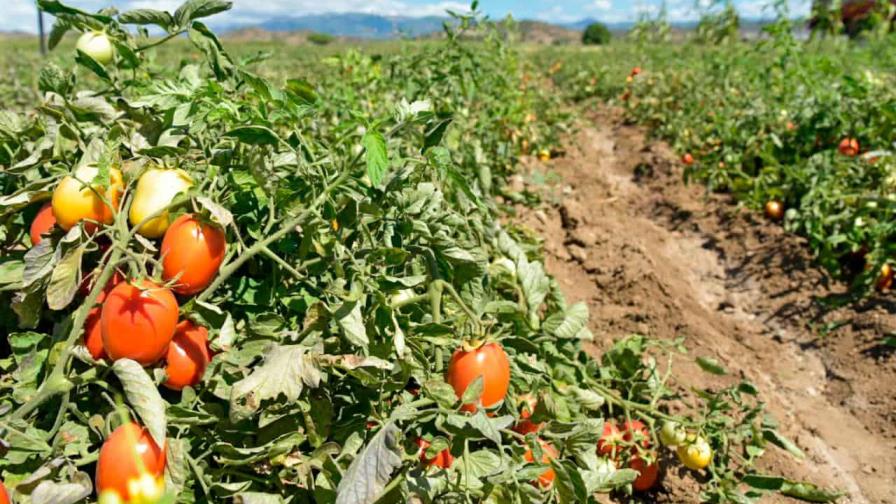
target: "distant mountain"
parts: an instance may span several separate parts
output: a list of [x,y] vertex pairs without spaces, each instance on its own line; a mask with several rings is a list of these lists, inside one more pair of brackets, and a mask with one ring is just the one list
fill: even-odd
[[384,16],[359,13],[333,13],[325,14],[274,18],[259,24],[258,28],[275,32],[311,31],[329,34],[340,37],[348,37],[378,39],[398,38],[403,36],[416,37],[441,30],[443,22],[446,18],[434,16],[422,17]]

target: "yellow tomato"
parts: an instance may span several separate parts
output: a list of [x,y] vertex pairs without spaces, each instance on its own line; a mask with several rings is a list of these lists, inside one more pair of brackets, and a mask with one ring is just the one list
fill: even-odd
[[[132,226],[137,226],[145,219],[165,209],[179,193],[185,192],[192,186],[193,182],[190,176],[182,170],[178,169],[174,170],[150,169],[141,176],[136,187],[134,197],[130,208],[129,219]],[[144,223],[137,232],[150,239],[161,237],[170,225],[169,214],[167,210]]]
[[705,438],[691,434],[685,443],[677,447],[677,454],[680,461],[688,468],[694,470],[701,470],[708,466],[712,458],[713,453],[709,444]]
[[549,150],[545,149],[541,149],[540,151],[539,149],[538,156],[539,160],[543,161],[547,161],[551,159],[551,154]]
[[[52,209],[58,225],[64,230],[69,230],[83,220],[87,220],[107,224],[113,221],[123,187],[122,174],[117,168],[110,169],[110,184],[108,188],[90,185],[98,172],[98,168],[91,166],[84,166],[76,170],[73,176],[66,176],[55,188],[52,198]],[[105,203],[104,198],[110,203],[111,207]]]

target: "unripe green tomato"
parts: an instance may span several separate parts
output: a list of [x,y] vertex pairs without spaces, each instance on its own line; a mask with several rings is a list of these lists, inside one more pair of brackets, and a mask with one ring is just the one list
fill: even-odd
[[112,61],[114,52],[114,48],[108,36],[102,32],[86,32],[77,40],[76,48],[86,54],[99,63],[105,65]]
[[686,432],[676,422],[670,421],[666,421],[662,426],[659,435],[660,440],[662,444],[668,447],[673,447],[681,445],[686,439]]

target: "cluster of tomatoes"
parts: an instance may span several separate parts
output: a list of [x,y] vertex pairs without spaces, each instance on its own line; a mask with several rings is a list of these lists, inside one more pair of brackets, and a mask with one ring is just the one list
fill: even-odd
[[[506,398],[510,381],[510,367],[507,355],[499,343],[492,342],[479,345],[464,346],[456,350],[451,359],[446,374],[446,380],[453,388],[457,397],[462,398],[468,386],[478,378],[482,378],[482,392],[478,403],[487,408],[497,405]],[[603,431],[597,446],[597,452],[600,456],[608,458],[618,466],[622,461],[639,473],[632,486],[635,491],[647,491],[654,487],[660,475],[657,452],[651,449],[651,435],[646,425],[638,420],[628,420],[618,426],[616,422],[610,420],[604,423]],[[659,436],[664,445],[674,448],[682,464],[693,470],[702,470],[708,465],[712,457],[712,449],[704,437],[682,430],[674,422],[665,422]],[[521,406],[520,419],[512,429],[522,435],[537,434],[544,424],[532,420],[538,400],[532,394],[524,394],[517,399]],[[450,468],[454,460],[449,447],[430,457],[427,452],[431,445],[429,439],[417,438],[416,443],[421,462],[428,467]],[[542,455],[541,464],[548,464],[560,454],[553,445],[539,438]],[[555,477],[554,469],[548,468],[538,478],[538,484],[543,488],[550,488]],[[468,412],[476,412],[478,404],[463,404],[461,410]],[[535,463],[534,453],[530,448],[523,456],[528,463]]]
[[[213,281],[224,259],[227,244],[223,229],[199,215],[185,214],[172,221],[168,210],[176,196],[189,190],[194,182],[185,171],[154,168],[145,171],[137,181],[127,218],[136,231],[148,239],[161,239],[159,250],[160,282],[144,278],[127,279],[117,271],[99,293],[96,305],[90,308],[85,322],[83,343],[93,358],[114,361],[127,358],[149,367],[164,360],[167,387],[176,391],[199,383],[211,358],[207,329],[180,317],[177,295],[188,296],[201,292]],[[108,183],[96,183],[98,168],[82,167],[60,181],[54,190],[51,202],[42,207],[31,225],[30,235],[33,245],[38,245],[55,227],[66,231],[80,224],[91,234],[113,222],[124,190],[123,176],[117,168],[110,168]],[[164,467],[164,454],[142,428],[132,423],[121,426],[112,433],[101,448],[97,469],[97,489],[101,496],[106,493],[104,504],[118,502],[142,503],[155,501],[130,497],[154,495],[165,490],[157,484]],[[95,270],[83,279],[80,291],[88,293],[99,274]],[[111,245],[106,242],[99,247],[107,253]],[[99,236],[97,242],[107,238]]]

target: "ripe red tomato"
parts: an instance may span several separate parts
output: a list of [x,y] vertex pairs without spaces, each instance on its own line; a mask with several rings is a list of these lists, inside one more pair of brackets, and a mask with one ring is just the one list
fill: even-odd
[[632,484],[635,491],[643,492],[651,489],[656,483],[658,478],[659,468],[658,463],[647,464],[644,460],[636,456],[632,458],[629,464],[630,468],[638,471],[639,475]]
[[42,235],[50,231],[56,224],[56,219],[53,213],[52,203],[48,202],[41,207],[31,224],[30,229],[30,238],[32,245],[36,245],[40,243]]
[[179,312],[177,301],[169,289],[160,287],[146,279],[137,283],[123,282],[114,287],[107,297],[102,307],[100,324],[102,333],[103,345],[108,355],[113,361],[122,358],[130,358],[145,366],[153,364],[165,355],[176,328]]
[[860,152],[860,146],[856,138],[847,137],[842,140],[839,145],[838,149],[841,154],[845,156],[852,157],[857,156]]
[[123,277],[117,272],[115,272],[112,279],[100,293],[96,300],[97,306],[92,307],[88,314],[85,324],[85,331],[84,342],[91,356],[97,360],[104,359],[106,355],[103,343],[100,319],[101,317],[102,305],[109,293],[116,285],[123,281]]
[[449,449],[445,449],[438,453],[434,458],[430,459],[426,458],[426,451],[432,444],[423,438],[417,438],[416,443],[420,449],[419,454],[420,461],[428,467],[435,466],[440,468],[447,469],[453,464],[454,458],[451,454]]
[[191,295],[200,292],[212,282],[224,258],[226,247],[226,238],[223,230],[215,225],[203,221],[192,215],[187,214],[180,217],[171,224],[164,236],[160,250],[163,268],[162,276],[167,282],[177,278],[173,291],[183,295]]
[[623,423],[622,429],[624,441],[631,444],[636,445],[640,444],[644,449],[650,446],[650,432],[644,423],[638,420],[631,420]]
[[102,445],[97,463],[95,480],[96,484],[97,495],[109,490],[116,492],[127,502],[130,498],[129,483],[147,474],[155,478],[159,478],[163,476],[166,463],[166,455],[165,450],[159,448],[146,429],[135,423],[131,422],[121,426],[114,430]]
[[636,76],[640,74],[642,70],[641,67],[637,66],[636,66],[631,70],[631,74],[629,75]]
[[10,499],[6,489],[5,486],[1,480],[0,483],[0,504],[10,504]]
[[[469,351],[462,347],[455,351],[448,366],[446,380],[453,387],[457,397],[461,398],[469,385],[478,377],[483,376],[483,390],[479,400],[485,408],[495,405],[504,399],[508,391],[510,379],[510,364],[506,353],[499,343],[487,343]],[[468,412],[476,412],[477,404],[464,404],[461,409]]]
[[187,319],[177,325],[175,332],[167,351],[166,364],[165,370],[168,378],[164,385],[174,390],[181,390],[187,386],[194,386],[199,383],[211,358],[208,346],[208,332],[205,327],[197,326]]
[[690,153],[685,153],[682,157],[682,163],[687,166],[691,166],[694,162],[694,158],[692,154]]
[[604,423],[602,434],[598,442],[597,447],[598,453],[603,456],[615,456],[619,451],[623,438],[622,434],[617,426],[612,420],[609,420]]
[[525,394],[519,397],[519,402],[522,403],[522,409],[520,413],[521,421],[514,426],[513,430],[518,433],[525,435],[529,433],[533,433],[539,431],[543,425],[543,423],[535,423],[529,420],[534,412],[537,405],[537,399],[531,394]]
[[[559,454],[558,452],[551,444],[539,439],[539,443],[543,453],[541,463],[545,464],[549,464],[552,459],[556,458]],[[555,472],[553,468],[549,468],[539,476],[538,481],[542,488],[549,488],[552,484],[555,477]],[[530,448],[524,455],[524,459],[530,463],[534,462],[534,456],[532,451]]]
[[781,221],[784,217],[784,205],[781,201],[777,200],[771,200],[766,203],[765,208],[765,213],[766,217],[774,221]]

